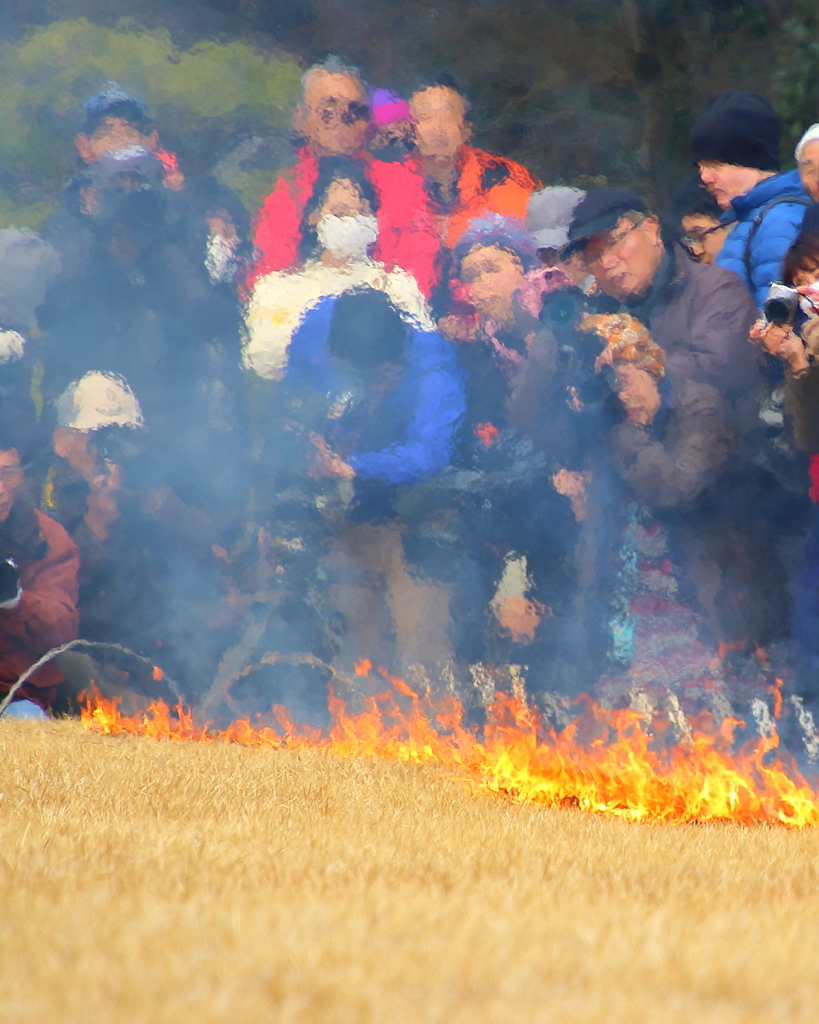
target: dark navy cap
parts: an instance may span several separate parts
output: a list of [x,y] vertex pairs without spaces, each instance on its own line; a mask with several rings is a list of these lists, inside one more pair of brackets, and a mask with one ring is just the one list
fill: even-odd
[[637,194],[630,190],[613,188],[601,188],[589,192],[575,208],[572,220],[568,230],[569,241],[563,251],[566,256],[584,247],[591,238],[613,228],[624,214],[633,211],[643,214],[648,212],[645,203]]

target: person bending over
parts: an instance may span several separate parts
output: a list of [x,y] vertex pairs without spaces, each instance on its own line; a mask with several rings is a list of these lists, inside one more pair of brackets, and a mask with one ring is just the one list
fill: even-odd
[[[612,301],[602,312],[631,314],[646,327],[664,355],[665,377],[675,394],[689,382],[710,385],[732,405],[733,426],[746,442],[756,442],[759,422],[755,401],[762,386],[761,372],[762,356],[748,340],[756,309],[749,292],[736,275],[719,266],[697,265],[678,246],[666,247],[660,235],[660,223],[635,193],[616,189],[602,189],[590,193],[576,208],[567,249],[581,248],[603,296]],[[785,573],[774,544],[780,534],[784,507],[790,509],[790,496],[776,476],[755,453],[753,444],[747,443],[744,454],[731,459],[726,471],[699,507],[696,530],[681,533],[692,546],[701,545],[701,597],[722,640],[768,642],[788,632],[790,607]],[[707,576],[716,598],[708,591]]]
[[[289,554],[282,551],[284,589],[290,609],[286,631],[272,634],[268,643],[344,659],[383,653],[382,665],[391,661],[388,636],[394,632],[404,663],[420,660],[406,652],[425,644],[424,654],[436,648],[430,637],[429,610],[438,606],[429,592],[416,603],[397,596],[417,590],[404,565],[399,517],[392,507],[401,492],[448,464],[456,427],[463,410],[463,394],[454,351],[438,334],[417,281],[405,269],[390,269],[377,258],[382,199],[359,160],[341,156],[324,159],[303,212],[299,233],[303,269],[289,273],[274,270],[257,281],[247,311],[244,365],[257,376],[258,418],[267,441],[259,452],[261,478],[257,486],[265,530],[277,538],[290,538]],[[384,610],[382,568],[392,597],[392,623],[376,628]],[[359,588],[353,581],[370,572],[378,578]],[[314,578],[337,580],[333,585],[307,585]],[[319,607],[318,594],[334,603],[330,611]],[[422,627],[409,605],[427,618]],[[290,555],[297,550],[303,553],[300,565]]]
[[590,192],[576,207],[563,255],[566,260],[574,251],[581,251],[603,297],[600,311],[631,313],[648,327],[655,342],[664,350],[668,377],[684,377],[711,384],[733,401],[754,386],[758,375],[758,355],[748,343],[749,331],[756,314],[751,296],[736,276],[718,267],[696,266],[679,246],[666,246],[661,236],[659,219],[649,212],[643,200],[632,191],[606,188]]
[[690,543],[689,534],[700,535],[707,516],[703,512],[726,471],[736,441],[729,402],[711,385],[687,379],[665,380],[663,353],[638,321],[626,314],[585,316],[581,328],[607,341],[595,364],[600,374],[608,369],[623,415],[601,438],[609,464],[600,468],[608,477],[608,487],[597,492],[598,500],[605,495],[606,519],[600,528],[596,583],[597,603],[609,635],[606,670],[596,689],[609,700],[623,699],[636,686],[651,700],[662,701],[670,688],[690,711],[718,692],[721,683],[712,666],[713,648],[722,631],[707,614],[709,607],[697,585],[703,551]]

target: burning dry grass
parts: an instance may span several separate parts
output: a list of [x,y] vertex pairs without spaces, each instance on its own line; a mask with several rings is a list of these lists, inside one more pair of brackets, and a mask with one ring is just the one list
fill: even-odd
[[312,751],[255,750],[227,744],[184,744],[85,733],[77,723],[5,723],[0,724],[0,884],[2,888],[0,1018],[7,1024],[92,1024],[250,1022],[353,1024],[557,1022],[729,1024],[816,1021],[819,996],[819,832],[764,827],[639,825],[573,812],[519,806],[466,792],[427,767],[333,757]]

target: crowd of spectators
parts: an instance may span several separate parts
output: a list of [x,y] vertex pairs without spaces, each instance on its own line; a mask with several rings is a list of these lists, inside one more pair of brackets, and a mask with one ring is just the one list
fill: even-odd
[[[774,670],[806,699],[819,695],[819,219],[819,125],[811,126],[797,146],[793,171],[780,168],[781,124],[771,104],[751,92],[725,91],[706,103],[691,132],[692,177],[664,211],[627,188],[543,187],[522,165],[472,146],[469,101],[449,77],[423,83],[408,97],[366,87],[358,71],[333,58],[308,70],[292,121],[297,150],[252,221],[235,194],[207,176],[190,177],[163,144],[144,104],[112,84],[86,103],[76,173],[40,236],[10,228],[0,236],[0,693],[47,651],[74,638],[120,644],[157,664],[191,701],[214,693],[266,710],[276,701],[320,720],[328,675],[349,673],[360,658],[457,693],[469,686],[484,699],[501,677],[536,694],[592,692],[612,703],[665,695],[724,717],[737,687],[765,686]],[[34,717],[67,707],[82,685],[139,688],[138,670],[99,653],[45,664],[15,695],[5,714]]]

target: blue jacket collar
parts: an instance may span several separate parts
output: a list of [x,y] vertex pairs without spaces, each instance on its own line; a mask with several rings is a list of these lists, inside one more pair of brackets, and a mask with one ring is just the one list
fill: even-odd
[[748,192],[735,198],[731,205],[736,214],[737,220],[741,221],[746,219],[772,200],[780,196],[789,194],[807,196],[799,177],[798,171],[796,169],[780,173],[762,181]]

